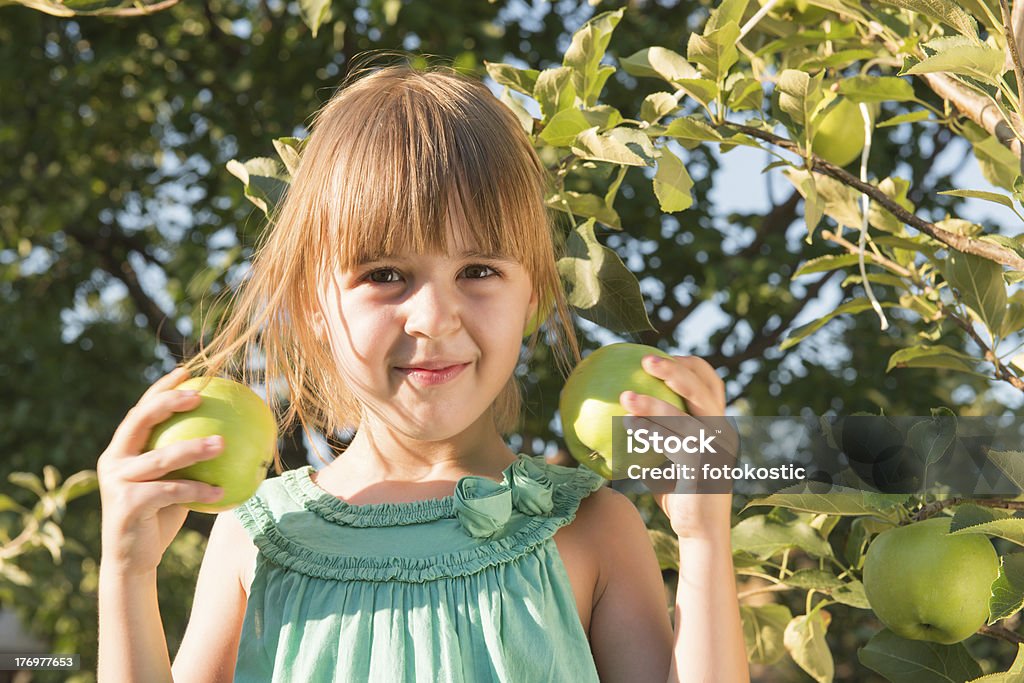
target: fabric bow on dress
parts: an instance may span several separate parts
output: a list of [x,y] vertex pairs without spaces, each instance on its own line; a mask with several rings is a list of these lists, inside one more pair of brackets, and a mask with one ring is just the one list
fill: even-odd
[[529,458],[521,457],[503,471],[503,479],[500,483],[488,478],[472,475],[464,476],[456,483],[453,505],[456,517],[466,532],[475,538],[489,538],[503,528],[511,518],[513,507],[523,514],[531,516],[548,515],[553,509],[553,484],[542,467]]

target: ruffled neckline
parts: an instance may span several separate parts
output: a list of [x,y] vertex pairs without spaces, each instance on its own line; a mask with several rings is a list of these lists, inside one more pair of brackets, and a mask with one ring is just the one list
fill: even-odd
[[[252,498],[234,512],[267,561],[305,575],[334,580],[349,580],[422,582],[471,574],[516,559],[549,541],[557,529],[572,522],[582,499],[605,484],[605,479],[585,466],[569,467],[547,463],[542,456],[521,455],[503,471],[502,481],[470,475],[458,479],[451,496],[412,502],[352,505],[319,488],[311,479],[312,466],[289,471],[264,482]],[[278,524],[296,507],[336,524],[355,526],[394,526],[455,518],[451,524],[477,541],[472,546],[424,557],[354,555],[314,549],[290,536]]]
[[477,475],[465,475],[456,481],[452,495],[410,502],[354,504],[343,500],[323,489],[313,481],[314,467],[307,466],[286,472],[282,475],[282,484],[304,508],[331,522],[356,527],[385,527],[427,523],[443,519],[456,518],[467,533],[478,538],[489,538],[502,529],[511,517],[513,509],[530,516],[545,516],[552,512],[555,481],[549,474],[559,474],[555,480],[572,474],[576,468],[568,468],[547,463],[542,456],[520,455],[503,470],[501,481]]

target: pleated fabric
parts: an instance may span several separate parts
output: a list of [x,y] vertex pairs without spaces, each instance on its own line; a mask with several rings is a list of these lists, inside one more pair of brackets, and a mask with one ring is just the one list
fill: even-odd
[[580,501],[606,481],[586,467],[572,468],[549,464],[540,456],[521,455],[503,473],[501,482],[478,476],[461,477],[450,497],[413,502],[351,505],[320,489],[311,478],[311,465],[266,480],[250,500],[234,511],[259,550],[244,621],[234,680],[240,683],[340,682],[523,683],[563,682],[584,683],[599,680],[587,637],[580,622],[571,584],[552,536],[575,517]]

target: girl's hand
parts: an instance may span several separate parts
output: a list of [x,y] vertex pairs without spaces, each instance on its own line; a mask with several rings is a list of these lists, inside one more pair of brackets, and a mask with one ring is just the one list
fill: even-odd
[[[664,381],[670,389],[683,398],[690,413],[686,413],[663,401],[650,396],[627,391],[620,394],[620,404],[633,416],[644,418],[663,438],[673,434],[683,436],[657,422],[656,416],[682,417],[690,414],[695,418],[712,417],[715,428],[724,428],[715,445],[725,444],[735,456],[736,436],[728,422],[721,418],[725,416],[725,385],[710,364],[697,356],[675,356],[670,360],[651,355],[643,358],[642,367],[651,375]],[[661,489],[675,486],[677,491],[685,491],[693,482],[680,481],[677,486],[670,480],[652,480],[645,482],[654,492],[655,500],[668,517],[676,534],[682,538],[702,539],[729,542],[732,493],[687,493]],[[699,459],[691,462],[699,467]]]
[[171,390],[189,376],[184,369],[178,368],[154,383],[127,414],[98,460],[97,469],[101,498],[102,520],[102,561],[120,573],[141,574],[155,571],[165,551],[183,524],[189,510],[178,504],[194,501],[214,502],[224,495],[219,488],[200,482],[181,480],[158,480],[169,472],[218,455],[223,446],[222,439],[211,445],[201,438],[180,442],[142,454],[153,428],[176,412],[188,411],[198,406],[201,400],[197,393]]

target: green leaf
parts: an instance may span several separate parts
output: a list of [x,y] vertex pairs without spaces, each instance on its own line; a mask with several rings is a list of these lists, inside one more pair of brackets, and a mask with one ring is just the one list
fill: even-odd
[[653,188],[662,211],[670,213],[682,211],[690,207],[693,201],[690,191],[693,186],[693,182],[689,175],[683,162],[666,146],[662,148],[662,155],[658,161],[657,171],[653,181]]
[[909,640],[899,637],[886,628],[878,633],[863,647],[858,650],[858,658],[861,664],[878,673],[893,683],[961,683],[981,674],[981,668],[962,643],[947,645],[924,641]]
[[299,0],[298,5],[301,20],[309,27],[313,38],[316,38],[320,26],[331,18],[331,0]]
[[1004,70],[1004,55],[1001,51],[983,44],[953,46],[926,58],[909,68],[903,69],[898,75],[917,75],[929,73],[950,73],[975,78],[987,84],[996,85]]
[[693,79],[680,79],[674,83],[687,94],[707,108],[710,104],[718,96],[719,88],[715,82],[704,78],[697,78]]
[[524,131],[528,136],[532,136],[534,131],[534,118],[516,98],[512,96],[509,88],[504,87],[498,99],[507,106],[515,115]]
[[931,114],[929,110],[919,110],[897,115],[876,124],[876,128],[889,127],[899,125],[905,123],[913,123],[928,120]]
[[558,112],[574,106],[577,93],[573,79],[574,72],[571,68],[563,66],[543,70],[538,75],[533,95],[538,103],[543,115],[543,121],[547,122]]
[[616,70],[610,66],[601,67],[600,62],[604,57],[613,32],[623,15],[624,8],[600,13],[587,21],[574,33],[571,43],[563,58],[563,65],[573,70],[573,80],[576,92],[587,106],[593,105],[597,100],[608,76]]
[[[849,267],[857,265],[859,261],[859,254],[843,253],[845,254],[829,254],[813,258],[805,262],[793,273],[792,278],[796,278],[801,276],[815,273],[835,270],[841,268]],[[866,264],[874,264],[874,254],[866,252],[864,258]]]
[[679,105],[675,98],[671,93],[665,92],[655,92],[645,97],[640,110],[640,118],[649,123],[653,123],[657,121],[678,109]]
[[17,486],[31,491],[40,497],[46,496],[46,491],[41,480],[36,474],[28,472],[13,472],[8,475],[8,481]]
[[[858,297],[842,304],[833,311],[806,324],[793,329],[784,341],[779,345],[780,350],[786,350],[812,334],[838,315],[859,313],[863,311],[872,309],[871,303],[867,298]],[[895,306],[892,302],[878,302],[883,308]]]
[[626,58],[620,60],[620,65],[628,74],[639,77],[657,77],[672,82],[682,79],[698,79],[700,75],[697,69],[690,64],[683,56],[669,49],[655,46],[641,50]]
[[784,645],[795,662],[818,683],[832,683],[834,676],[834,663],[832,655],[825,638],[827,623],[821,609],[809,615],[801,615],[793,618],[786,627],[784,634]]
[[809,482],[804,485],[809,493],[777,493],[750,501],[744,509],[757,506],[773,506],[813,513],[843,516],[856,516],[873,514],[877,510],[865,501],[862,492],[855,489],[840,493],[833,492],[835,487],[819,482]]
[[941,191],[936,194],[973,198],[977,198],[1002,205],[1013,210],[1014,208],[1012,199],[1008,196],[997,193],[979,190],[951,190],[947,191]]
[[959,506],[951,522],[950,535],[983,534],[989,536],[1004,539],[1018,545],[1024,546],[1024,519],[1012,517],[1004,517],[1002,512],[979,506],[967,504]]
[[826,571],[815,569],[801,569],[788,576],[784,580],[785,584],[792,587],[809,590],[830,591],[843,585],[843,581],[839,579],[833,574]]
[[1007,554],[1000,557],[1000,565],[999,576],[992,585],[992,593],[989,599],[989,610],[988,625],[1014,615],[1024,607],[1024,552],[1023,553]]
[[714,141],[720,143],[723,139],[716,129],[706,123],[702,117],[696,116],[687,116],[674,119],[668,126],[664,134],[677,140],[687,149],[692,149],[704,142]]
[[951,286],[957,290],[961,300],[993,334],[1000,329],[1007,305],[1006,287],[1002,278],[1002,267],[998,264],[982,257],[949,248],[947,257],[942,268],[942,273]]
[[888,372],[895,368],[944,368],[968,373],[977,374],[974,369],[977,360],[963,353],[945,345],[939,344],[935,345],[916,345],[898,350],[890,356],[886,370]]
[[830,592],[831,597],[839,603],[861,609],[870,609],[870,604],[867,598],[863,585],[860,581],[853,580]]
[[826,55],[814,54],[800,60],[794,64],[795,68],[811,73],[823,69],[833,69],[842,70],[858,61],[873,58],[876,54],[873,50],[859,49],[848,49],[839,51]]
[[914,423],[907,432],[907,441],[916,456],[926,467],[941,460],[949,450],[953,443],[956,435],[957,423],[955,416],[939,416],[923,419]]
[[725,105],[732,111],[761,111],[764,104],[764,94],[761,82],[755,79],[747,78],[740,78],[731,83],[727,82],[729,93]]
[[288,184],[286,173],[282,165],[277,160],[266,157],[260,157],[247,160],[244,164],[234,159],[228,161],[226,165],[227,170],[243,182],[245,196],[266,214],[270,215],[281,198]]
[[855,102],[863,102],[910,101],[915,99],[914,91],[910,81],[895,77],[858,76],[850,78],[844,78],[839,81],[838,92]]
[[547,200],[546,204],[550,207],[565,211],[567,203],[569,211],[574,215],[586,218],[593,218],[602,223],[616,229],[622,229],[620,218],[615,210],[607,204],[604,198],[588,193],[579,193],[572,191],[565,191]]
[[[855,190],[833,179],[819,175],[814,177],[814,184],[817,200],[823,205],[823,212],[841,225],[854,228],[859,230],[862,222],[861,211],[859,207],[858,194]],[[806,181],[812,175],[804,170],[790,168],[785,170],[783,174],[806,199],[808,187]]]
[[1005,338],[1011,334],[1024,329],[1024,290],[1018,290],[1009,298],[1008,307],[1000,332],[1000,336]]
[[988,450],[986,453],[986,459],[996,465],[1018,490],[1024,490],[1024,451],[1004,451]]
[[737,44],[740,32],[740,28],[736,22],[730,21],[718,28],[703,35],[691,32],[687,47],[687,57],[689,61],[697,64],[703,74],[711,80],[717,83],[722,82],[731,68],[738,60]]
[[75,473],[68,477],[63,483],[60,490],[62,496],[66,502],[70,501],[98,490],[98,479],[95,470],[84,470]]
[[723,0],[718,6],[712,10],[704,29],[705,34],[718,30],[731,22],[738,25],[742,22],[744,14],[750,0]]
[[491,62],[485,60],[484,64],[489,76],[497,83],[528,96],[533,97],[538,77],[540,72],[534,69],[521,69],[508,64]]
[[822,87],[824,72],[819,72],[814,78],[802,71],[791,69],[785,69],[779,77],[776,87],[779,91],[778,100],[779,106],[797,125],[806,126],[812,120],[812,116],[824,98]]
[[805,201],[804,214],[807,231],[807,241],[809,243],[814,233],[824,214],[824,203],[817,190],[817,183],[814,174],[809,173],[800,183],[800,188],[799,190]]
[[645,159],[634,152],[625,144],[609,134],[598,134],[598,127],[592,127],[578,134],[575,142],[572,146],[573,153],[582,158],[597,161],[601,161],[632,166],[647,166]]
[[297,170],[299,163],[301,152],[305,139],[293,137],[281,137],[273,140],[273,144],[289,176],[293,177]]
[[960,5],[950,0],[881,0],[884,3],[917,12],[950,26],[966,37],[978,41],[978,34],[977,23],[969,13]]
[[754,664],[771,665],[777,663],[786,653],[783,638],[786,626],[792,619],[792,614],[787,606],[776,604],[758,606],[740,605],[740,613],[743,625],[744,640],[749,661]]
[[764,559],[772,556],[788,548],[798,548],[816,557],[829,557],[833,554],[828,543],[806,522],[795,520],[785,523],[770,521],[764,514],[744,519],[732,528],[732,552],[742,551],[750,553]]
[[1020,175],[1019,161],[1013,152],[986,131],[969,120],[963,123],[963,133],[965,138],[972,143],[972,149],[984,177],[994,185],[1010,192],[1014,191],[1014,184]]
[[558,270],[566,286],[568,299],[580,316],[612,331],[622,333],[654,329],[647,316],[636,275],[628,270],[616,253],[598,242],[594,233],[594,219],[590,219],[570,233],[566,243],[567,255],[558,260]]
[[579,133],[593,126],[580,109],[570,108],[556,113],[544,127],[539,136],[542,140],[555,147],[570,147]]

